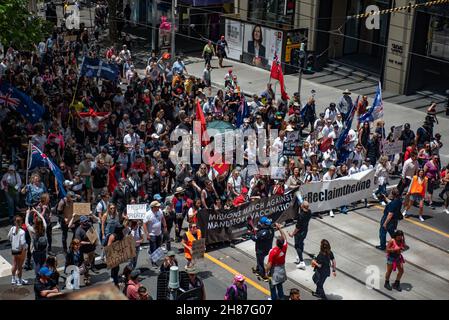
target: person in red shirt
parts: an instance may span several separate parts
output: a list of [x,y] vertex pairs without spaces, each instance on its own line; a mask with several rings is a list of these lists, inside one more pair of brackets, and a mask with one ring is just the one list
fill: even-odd
[[410,146],[407,147],[404,155],[404,162],[410,158],[413,151],[414,152],[418,152],[418,150],[417,150],[415,142],[412,142]]
[[242,188],[242,193],[233,200],[233,204],[236,208],[237,207],[247,202],[248,189],[245,187]]
[[137,154],[136,157],[136,159],[131,166],[131,170],[132,169],[136,170],[140,177],[142,178],[143,175],[146,171],[146,165],[142,158],[143,157],[139,154]]
[[140,300],[139,292],[138,291],[141,286],[141,284],[139,280],[140,272],[140,271],[136,269],[131,272],[130,277],[130,278],[127,283],[126,291],[126,295],[129,300]]
[[280,232],[281,236],[276,239],[276,246],[271,249],[269,253],[268,262],[266,266],[266,274],[271,276],[270,284],[271,300],[280,300],[284,299],[283,284],[287,279],[285,267],[285,263],[286,253],[288,245],[286,235],[282,229],[280,224],[276,223],[274,228]]

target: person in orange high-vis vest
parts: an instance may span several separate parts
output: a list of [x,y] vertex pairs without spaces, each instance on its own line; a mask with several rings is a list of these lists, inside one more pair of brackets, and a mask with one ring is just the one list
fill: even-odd
[[408,190],[407,195],[408,202],[405,203],[405,209],[403,212],[403,216],[406,218],[408,211],[415,201],[419,202],[419,218],[422,223],[424,220],[422,216],[423,212],[423,208],[425,195],[427,191],[427,187],[428,179],[425,175],[423,169],[419,169],[418,174],[413,177]]
[[190,223],[189,225],[189,229],[185,234],[182,241],[184,248],[185,257],[188,263],[187,264],[186,268],[189,268],[193,266],[192,259],[192,249],[193,241],[201,239],[202,235],[201,234],[201,230],[196,227],[198,226],[194,223]]

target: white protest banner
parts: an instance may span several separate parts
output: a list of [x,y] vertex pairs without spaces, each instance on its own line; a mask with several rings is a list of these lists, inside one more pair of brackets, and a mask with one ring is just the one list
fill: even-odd
[[107,268],[110,269],[115,267],[119,265],[124,262],[126,262],[130,259],[136,257],[136,242],[132,236],[126,236],[123,240],[115,242],[108,246],[104,247],[104,252],[105,250]]
[[206,240],[205,238],[201,238],[192,242],[192,258],[195,259],[199,259],[204,258]]
[[404,142],[399,140],[397,141],[392,142],[386,141],[384,141],[383,148],[383,154],[387,156],[394,155],[402,153],[403,143]]
[[318,212],[331,210],[370,197],[371,193],[376,187],[374,183],[374,170],[370,169],[359,173],[333,180],[306,184],[301,188],[301,192],[303,199],[309,202],[312,212]]
[[129,220],[143,220],[145,216],[146,212],[146,204],[128,204],[127,207],[127,215]]
[[400,138],[403,128],[403,125],[399,125],[401,126],[395,126],[393,132],[393,140],[396,141]]

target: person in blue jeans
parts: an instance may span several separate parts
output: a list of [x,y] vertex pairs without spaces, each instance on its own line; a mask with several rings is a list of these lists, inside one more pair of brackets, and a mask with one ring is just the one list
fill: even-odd
[[387,204],[384,210],[383,217],[381,218],[380,225],[379,233],[380,245],[376,246],[377,249],[384,251],[386,248],[386,238],[387,232],[392,238],[397,228],[399,220],[403,217],[401,213],[402,202],[401,195],[398,189],[394,188],[391,193],[392,200]]
[[[153,201],[150,205],[150,211],[146,215],[143,222],[143,227],[147,240],[149,240],[149,253],[150,257],[162,244],[162,238],[163,232],[167,232],[167,227],[164,215],[160,209],[161,205],[158,201]],[[154,268],[158,268],[156,261],[152,261],[152,265]]]

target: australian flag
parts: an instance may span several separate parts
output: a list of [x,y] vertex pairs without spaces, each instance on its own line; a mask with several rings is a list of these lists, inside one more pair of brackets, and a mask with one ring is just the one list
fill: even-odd
[[82,76],[102,78],[113,81],[117,80],[119,78],[120,72],[117,65],[107,63],[97,58],[84,57],[81,67],[80,74]]
[[31,123],[34,124],[40,121],[45,110],[44,107],[33,101],[32,98],[8,83],[2,83],[0,86],[0,105],[4,105],[4,106],[16,111],[24,116],[25,119]]
[[242,95],[239,108],[236,115],[236,127],[239,128],[243,124],[245,117],[246,119],[249,115],[250,114],[249,107],[243,94]]
[[44,153],[37,147],[33,144],[31,144],[31,155],[30,162],[27,169],[31,170],[37,167],[48,167],[52,171],[55,176],[56,180],[57,180],[59,189],[62,196],[66,196],[66,191],[64,188],[64,177],[61,171],[57,165],[56,165],[49,159],[45,153]]

